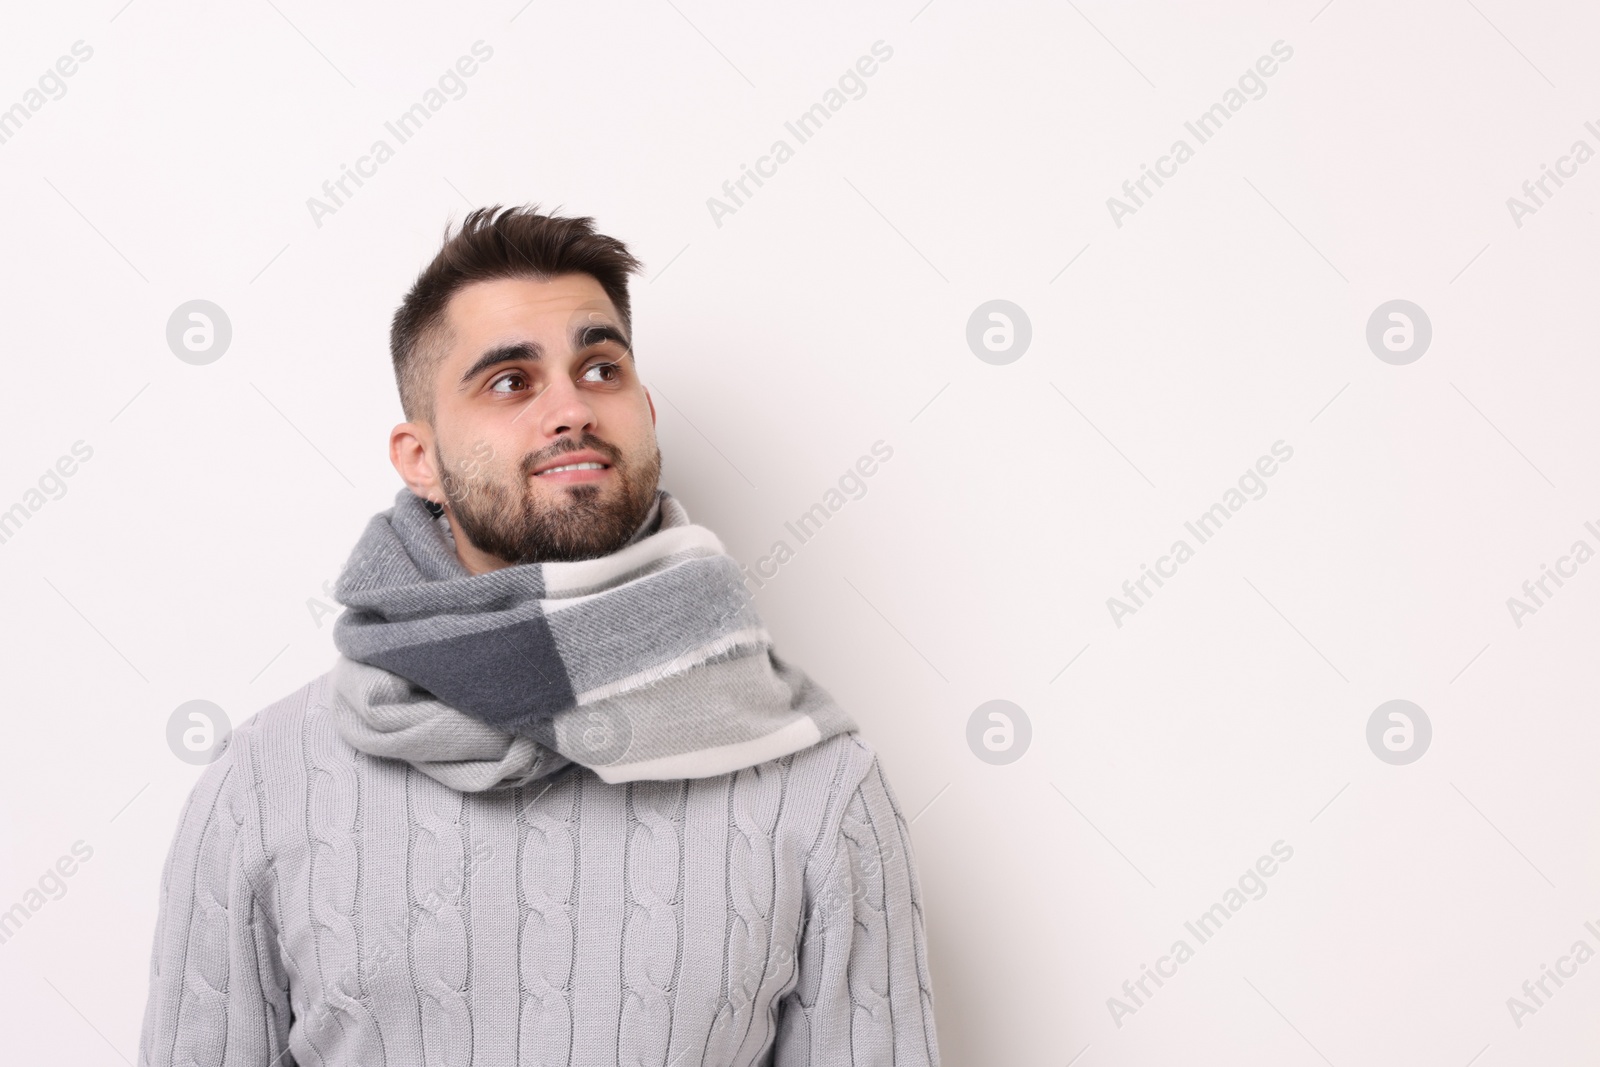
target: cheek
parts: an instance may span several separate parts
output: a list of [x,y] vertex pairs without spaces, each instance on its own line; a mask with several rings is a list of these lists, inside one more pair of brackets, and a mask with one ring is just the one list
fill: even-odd
[[458,481],[472,483],[488,481],[503,482],[517,477],[517,462],[524,453],[517,450],[514,442],[481,435],[476,435],[447,447],[444,455],[449,475]]
[[635,458],[649,455],[656,447],[654,422],[649,401],[641,390],[638,394],[610,398],[615,402],[598,411],[598,436],[621,449],[625,455]]

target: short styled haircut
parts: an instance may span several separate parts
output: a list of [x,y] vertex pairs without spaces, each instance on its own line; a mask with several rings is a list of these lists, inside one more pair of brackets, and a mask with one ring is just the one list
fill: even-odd
[[452,343],[445,311],[452,294],[474,281],[517,277],[547,279],[566,274],[588,274],[600,284],[621,317],[624,333],[632,339],[628,276],[643,266],[620,240],[595,232],[592,218],[538,214],[538,206],[507,207],[496,205],[471,211],[453,237],[447,222],[443,247],[419,275],[394,315],[389,345],[402,406],[407,421],[431,422],[433,418],[433,375]]

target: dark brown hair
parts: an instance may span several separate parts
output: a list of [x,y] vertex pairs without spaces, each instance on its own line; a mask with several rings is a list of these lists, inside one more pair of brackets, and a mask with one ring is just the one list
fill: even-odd
[[446,306],[454,293],[471,282],[510,277],[548,278],[577,272],[595,277],[619,313],[624,332],[632,339],[628,277],[642,266],[621,241],[594,231],[592,217],[567,217],[539,214],[537,204],[510,208],[496,205],[469,212],[454,237],[447,222],[443,247],[421,273],[395,313],[391,328],[390,349],[403,410],[408,421],[431,421],[433,417],[432,375],[449,348]]

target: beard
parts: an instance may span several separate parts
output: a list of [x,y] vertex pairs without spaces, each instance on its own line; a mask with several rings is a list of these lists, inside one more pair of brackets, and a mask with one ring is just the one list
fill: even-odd
[[[466,463],[463,474],[446,462],[436,442],[435,456],[456,532],[480,550],[513,564],[592,559],[618,551],[637,530],[655,501],[661,465],[660,448],[653,444],[651,453],[640,466],[623,459],[620,450],[591,435],[556,452],[530,453],[518,465],[520,485],[504,485],[483,464]],[[531,470],[548,460],[587,448],[607,457],[615,484],[609,487],[591,483],[555,486],[555,500],[547,501],[533,488]]]

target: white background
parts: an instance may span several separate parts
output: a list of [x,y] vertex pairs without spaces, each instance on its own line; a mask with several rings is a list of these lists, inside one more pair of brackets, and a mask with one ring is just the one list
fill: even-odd
[[[450,223],[478,204],[533,202],[594,218],[647,262],[634,288],[639,366],[657,401],[666,486],[750,565],[879,438],[894,457],[757,595],[780,651],[836,694],[877,749],[913,831],[946,1064],[1550,1064],[1600,1054],[1600,961],[1590,961],[1519,1027],[1505,1002],[1600,922],[1595,641],[1600,563],[1590,562],[1517,627],[1505,602],[1599,522],[1594,319],[1600,161],[1591,161],[1517,226],[1505,202],[1600,122],[1595,15],[1588,6],[1485,0],[1125,5],[1106,3],[553,4],[106,3],[15,8],[0,39],[0,108],[12,105],[79,39],[94,55],[0,150],[7,358],[0,509],[16,504],[78,439],[94,454],[0,551],[8,728],[0,760],[0,910],[11,906],[80,838],[94,855],[0,950],[0,1016],[10,1061],[110,1065],[135,1059],[160,867],[196,769],[167,749],[166,720],[184,700],[215,700],[236,723],[329,667],[331,620],[312,611],[368,518],[400,488],[384,443],[400,414],[386,351],[389,316]],[[1106,604],[1279,439],[1294,457],[1134,615],[1115,625]],[[320,227],[306,205],[481,38],[494,57]],[[738,211],[716,223],[706,205],[881,39],[894,55]],[[189,366],[166,347],[167,316],[195,297],[221,305],[235,332],[223,359]],[[1434,340],[1409,366],[1380,362],[1364,340],[1372,310],[1399,297],[1426,310]],[[1434,739],[1414,764],[1380,762],[1364,735],[1374,708],[1399,697],[1426,709]],[[1034,339],[1015,363],[981,362],[964,339],[972,310],[997,297],[1026,309]],[[1015,701],[1033,726],[1022,758],[990,766],[967,747],[968,717],[989,699]],[[1184,930],[1280,839],[1294,856],[1203,946]],[[1206,145],[1184,130],[1280,39],[1294,54]],[[1119,228],[1105,202],[1182,136],[1196,154]],[[1196,954],[1119,1027],[1106,1002],[1181,936]]]

